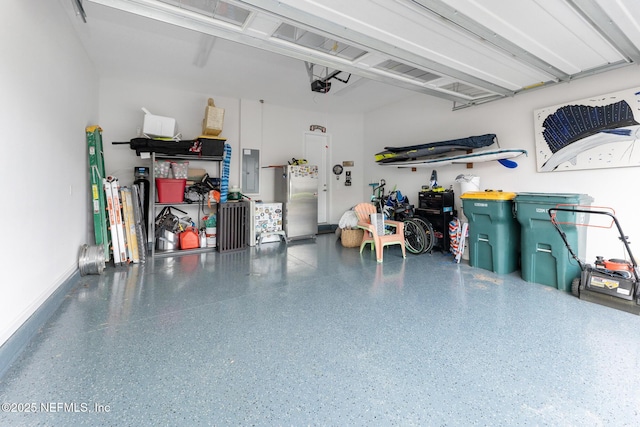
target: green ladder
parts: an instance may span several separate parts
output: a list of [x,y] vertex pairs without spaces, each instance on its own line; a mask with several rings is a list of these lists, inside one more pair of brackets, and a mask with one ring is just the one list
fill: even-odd
[[88,146],[91,186],[95,240],[96,246],[103,246],[105,259],[107,263],[110,259],[110,234],[108,228],[108,220],[106,210],[105,194],[103,188],[103,179],[105,176],[105,171],[102,140],[102,130],[98,125],[86,127],[86,137]]

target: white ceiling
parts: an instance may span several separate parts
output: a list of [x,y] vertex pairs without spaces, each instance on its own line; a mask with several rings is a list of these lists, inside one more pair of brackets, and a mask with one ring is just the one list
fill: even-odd
[[[86,13],[86,24],[79,13],[73,23],[102,77],[144,78],[162,84],[175,84],[184,89],[222,96],[256,99],[297,108],[319,109],[337,112],[363,112],[390,104],[408,96],[434,96],[452,101],[453,108],[460,108],[516,95],[521,92],[640,62],[640,0],[368,0],[85,0],[80,3]],[[328,93],[312,92],[311,81],[324,79],[336,71],[343,71],[332,80]]]

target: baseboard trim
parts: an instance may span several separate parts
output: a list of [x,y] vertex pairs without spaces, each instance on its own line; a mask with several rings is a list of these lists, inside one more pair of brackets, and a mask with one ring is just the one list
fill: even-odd
[[60,307],[66,296],[79,282],[80,278],[80,274],[77,268],[36,310],[10,337],[0,348],[0,380],[11,367],[38,332],[42,328],[55,312]]
[[318,227],[318,234],[328,234],[335,233],[335,231],[338,227],[338,224],[319,224]]

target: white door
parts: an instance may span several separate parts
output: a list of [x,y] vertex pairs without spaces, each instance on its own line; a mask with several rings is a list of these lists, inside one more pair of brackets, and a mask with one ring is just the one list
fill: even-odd
[[304,137],[304,155],[309,164],[318,166],[319,176],[318,201],[318,224],[325,224],[328,222],[329,198],[329,187],[327,183],[328,168],[327,163],[328,154],[330,139],[329,135],[322,133],[305,132]]

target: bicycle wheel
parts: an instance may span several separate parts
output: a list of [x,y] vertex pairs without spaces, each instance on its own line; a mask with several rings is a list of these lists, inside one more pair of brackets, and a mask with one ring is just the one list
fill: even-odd
[[405,247],[411,254],[419,254],[423,253],[425,246],[427,242],[427,236],[422,226],[417,222],[412,219],[406,219],[402,222],[404,223]]
[[435,236],[433,226],[427,219],[416,217],[411,218],[416,222],[420,224],[425,232],[426,238],[426,243],[423,252],[430,252],[433,248],[435,244]]

